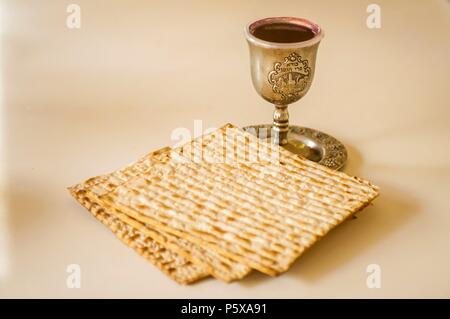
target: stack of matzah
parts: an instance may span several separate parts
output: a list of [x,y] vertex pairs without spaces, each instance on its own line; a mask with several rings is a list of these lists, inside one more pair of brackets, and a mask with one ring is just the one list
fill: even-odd
[[253,269],[272,276],[284,272],[309,247],[334,227],[370,203],[378,194],[378,189],[369,182],[334,171],[295,155],[276,145],[264,142],[232,125],[228,124],[214,132],[195,139],[185,145],[174,149],[166,148],[151,153],[134,163],[120,170],[90,179],[69,189],[72,195],[98,219],[113,231],[116,236],[179,283],[188,284],[210,275],[227,282],[243,278]]

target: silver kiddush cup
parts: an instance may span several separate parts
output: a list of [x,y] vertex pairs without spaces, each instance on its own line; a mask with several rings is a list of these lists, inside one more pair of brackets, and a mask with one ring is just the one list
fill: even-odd
[[[256,130],[256,134],[261,137],[261,130],[269,130],[263,135],[294,153],[299,154],[334,169],[340,169],[346,161],[347,154],[344,146],[338,141],[326,134],[315,130],[296,126],[289,126],[289,120],[288,105],[299,100],[308,92],[314,77],[317,52],[324,33],[320,26],[306,19],[290,17],[272,17],[255,21],[247,25],[245,29],[245,34],[249,47],[250,55],[251,75],[254,88],[264,99],[275,106],[272,125],[255,125],[243,128],[250,132]],[[333,149],[328,149],[324,142],[333,144]]]

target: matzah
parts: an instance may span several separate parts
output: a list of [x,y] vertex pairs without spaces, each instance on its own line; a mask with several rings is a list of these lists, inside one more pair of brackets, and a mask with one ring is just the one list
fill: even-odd
[[[378,188],[366,181],[328,169],[291,153],[276,145],[270,145],[231,125],[227,125],[213,133],[196,139],[189,145],[194,151],[199,150],[203,160],[181,163],[176,160],[154,163],[148,172],[132,178],[112,191],[98,196],[99,203],[103,206],[113,208],[159,231],[176,236],[193,244],[215,251],[220,255],[270,275],[274,275],[286,271],[296,258],[331,229],[370,203],[378,194]],[[259,149],[268,149],[279,157],[274,162],[266,153],[262,153],[262,160],[248,162],[238,160],[224,161],[224,141],[232,141],[234,153],[254,158]],[[186,158],[184,148],[178,148],[171,154]]]

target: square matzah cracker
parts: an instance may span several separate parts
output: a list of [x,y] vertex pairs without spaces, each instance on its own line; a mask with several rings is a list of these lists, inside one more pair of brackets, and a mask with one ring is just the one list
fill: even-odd
[[[270,275],[274,275],[287,270],[294,260],[327,232],[371,202],[378,194],[378,189],[367,181],[332,170],[293,154],[276,145],[269,144],[229,124],[211,134],[199,138],[190,143],[190,150],[201,154],[201,160],[188,160],[180,163],[179,156],[189,156],[182,147],[173,151],[179,157],[170,161],[153,165],[149,172],[131,179],[111,192],[97,197],[103,206],[112,206],[131,217],[154,228],[179,237],[199,246],[214,250],[221,255]],[[257,155],[260,149],[272,151]],[[235,154],[244,156],[229,156],[230,150]]]

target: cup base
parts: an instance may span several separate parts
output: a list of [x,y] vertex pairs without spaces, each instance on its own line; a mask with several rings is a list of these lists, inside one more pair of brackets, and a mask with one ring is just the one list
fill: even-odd
[[[282,146],[291,152],[302,156],[308,159],[334,170],[339,170],[343,168],[347,160],[347,151],[344,145],[335,138],[327,134],[311,128],[296,126],[289,126],[288,139],[288,143]],[[273,142],[274,133],[271,124],[264,124],[260,125],[253,125],[244,127],[243,130],[248,132],[262,139],[266,139]]]

